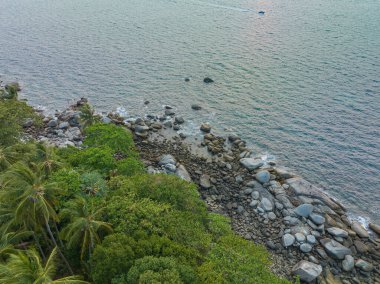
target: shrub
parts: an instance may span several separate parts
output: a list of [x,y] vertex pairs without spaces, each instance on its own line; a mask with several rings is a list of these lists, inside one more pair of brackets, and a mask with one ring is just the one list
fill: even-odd
[[104,284],[111,283],[112,279],[117,277],[128,271],[136,258],[134,250],[136,243],[132,238],[123,234],[113,234],[106,237],[103,241],[101,245],[97,245],[90,259],[91,273],[92,278],[95,284]]
[[274,284],[281,284],[290,283],[289,281],[279,278],[272,273],[269,268],[270,263],[268,253],[264,247],[256,245],[233,234],[220,238],[219,242],[214,245],[210,251],[205,262],[198,270],[202,283],[248,283],[265,284],[269,283]]
[[59,183],[60,187],[66,192],[68,196],[73,196],[81,191],[81,177],[79,173],[73,169],[72,169],[63,168],[55,172],[50,176],[49,180],[53,182]]
[[91,171],[93,172],[84,173],[81,178],[82,184],[81,182],[81,187],[82,191],[86,194],[93,195],[102,195],[108,188],[106,181],[102,178],[101,174],[95,171]]
[[85,129],[85,133],[86,137],[84,141],[84,145],[91,147],[107,147],[111,150],[112,154],[119,153],[124,155],[136,157],[138,156],[135,150],[132,135],[130,131],[124,128],[117,126],[113,124],[95,124]]
[[17,142],[22,132],[22,126],[26,119],[32,119],[35,125],[39,126],[42,122],[40,117],[36,114],[32,107],[28,106],[25,102],[18,101],[13,99],[0,99],[0,128],[1,132],[0,139],[0,145],[7,146],[11,145]]
[[144,171],[144,166],[141,161],[135,158],[128,158],[117,161],[116,166],[117,170],[117,174],[126,176],[130,176],[143,173]]
[[200,216],[206,216],[206,207],[203,201],[199,199],[199,194],[194,184],[191,184],[175,176],[169,175],[151,175],[145,174],[117,180],[117,189],[115,194],[120,195],[124,195],[127,193],[131,193],[135,194],[136,198],[147,198],[162,203],[169,204],[172,208],[183,211],[190,211],[195,213]]
[[159,257],[147,256],[143,258],[136,261],[134,266],[130,269],[127,275],[127,283],[135,284],[142,283],[146,284],[151,283],[192,283],[196,282],[197,277],[194,271],[191,267],[184,265],[180,264],[175,258],[169,257]]
[[104,147],[92,148],[87,148],[76,152],[68,158],[73,166],[82,168],[86,171],[90,170],[95,170],[99,171],[102,175],[108,175],[110,171],[116,167],[116,161],[113,157],[112,150],[108,147]]

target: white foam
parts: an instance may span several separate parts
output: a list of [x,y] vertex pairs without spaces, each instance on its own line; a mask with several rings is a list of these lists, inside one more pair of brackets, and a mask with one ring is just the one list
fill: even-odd
[[348,219],[351,221],[356,221],[362,225],[368,230],[370,221],[370,219],[371,218],[367,217],[356,215],[352,213],[348,213]]

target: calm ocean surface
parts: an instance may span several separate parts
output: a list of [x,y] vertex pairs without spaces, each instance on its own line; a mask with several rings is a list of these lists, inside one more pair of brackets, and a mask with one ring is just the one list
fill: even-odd
[[[65,106],[71,100],[85,95],[99,110],[108,111],[122,105],[130,115],[161,112],[163,104],[170,104],[188,121],[184,131],[196,133],[200,122],[209,121],[217,132],[237,133],[247,140],[259,154],[268,153],[275,156],[280,163],[291,167],[307,179],[320,186],[343,202],[353,214],[380,221],[380,0],[317,0],[313,1],[295,0],[269,1],[235,0],[0,0],[0,81],[20,80],[24,90],[22,95],[35,105],[43,105],[49,112]],[[189,107],[194,102],[203,104],[203,111],[195,113]],[[213,77],[215,84],[206,85],[202,81],[205,76]],[[152,101],[148,107],[142,106],[145,99]],[[184,82],[184,77],[191,77],[191,82]],[[266,11],[263,16],[258,15],[259,10]]]

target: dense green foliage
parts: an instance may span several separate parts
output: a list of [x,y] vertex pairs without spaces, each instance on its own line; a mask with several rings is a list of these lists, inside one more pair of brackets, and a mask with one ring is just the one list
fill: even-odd
[[[0,283],[84,283],[83,279],[89,282],[103,284],[146,283],[290,283],[273,275],[269,269],[268,255],[265,249],[234,235],[227,218],[217,214],[209,213],[200,198],[196,186],[171,175],[147,175],[134,147],[132,135],[127,129],[110,124],[101,124],[91,117],[91,108],[86,118],[89,122],[84,130],[86,136],[83,149],[69,148],[57,150],[38,143],[7,142],[0,150]],[[19,124],[24,117],[19,116],[8,123]],[[17,100],[7,99],[15,109],[18,105]]]
[[[36,126],[39,126],[41,123],[41,119],[35,112],[32,107],[29,106],[24,102],[16,100],[17,96],[17,90],[13,87],[8,87],[7,90],[0,89],[0,147],[4,146],[8,146],[16,143],[20,136],[22,132],[22,127],[27,119],[31,119]],[[1,149],[0,154],[1,156]]]

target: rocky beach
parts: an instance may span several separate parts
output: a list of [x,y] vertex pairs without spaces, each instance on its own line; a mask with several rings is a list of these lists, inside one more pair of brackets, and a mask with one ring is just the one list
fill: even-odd
[[[371,223],[369,231],[359,223],[351,220],[342,204],[302,177],[273,161],[267,162],[247,147],[247,143],[235,135],[224,136],[213,135],[212,126],[206,123],[198,126],[203,135],[202,139],[187,136],[180,131],[187,120],[166,105],[160,115],[149,114],[145,117],[129,120],[113,112],[101,117],[102,122],[122,125],[133,132],[136,145],[148,173],[153,174],[160,173],[173,174],[198,185],[199,191],[209,210],[229,217],[234,231],[246,239],[266,246],[272,255],[272,272],[290,279],[297,274],[304,283],[342,283],[346,284],[371,283],[376,284],[380,283],[380,226]],[[51,116],[43,116],[43,128],[35,128],[31,121],[26,121],[24,125],[26,133],[37,140],[61,147],[81,147],[83,138],[79,107],[87,103],[87,99],[82,99],[68,109]],[[203,110],[201,105],[191,105],[194,115]]]

